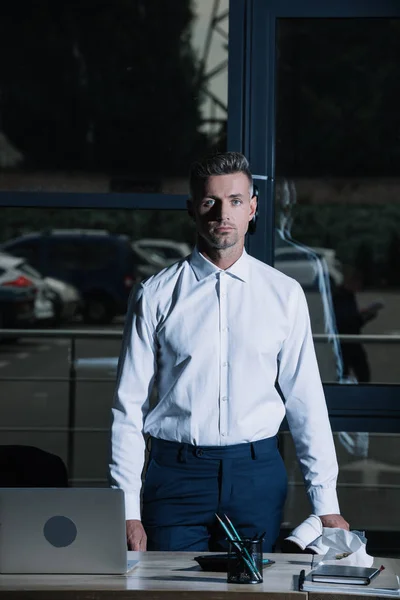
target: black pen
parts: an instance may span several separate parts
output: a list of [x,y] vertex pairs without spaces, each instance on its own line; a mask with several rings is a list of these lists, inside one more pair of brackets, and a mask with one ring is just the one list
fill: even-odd
[[305,579],[305,571],[303,568],[300,572],[299,576],[298,585],[298,590],[301,591],[303,590],[303,586]]

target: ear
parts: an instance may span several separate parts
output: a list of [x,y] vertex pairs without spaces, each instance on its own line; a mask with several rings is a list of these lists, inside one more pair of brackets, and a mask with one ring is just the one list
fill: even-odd
[[195,220],[194,208],[193,207],[193,202],[192,198],[188,198],[186,203],[187,207],[187,210],[190,217],[191,218],[194,220]]
[[251,221],[256,213],[257,212],[257,208],[258,198],[257,194],[254,194],[250,200],[250,206],[249,221]]

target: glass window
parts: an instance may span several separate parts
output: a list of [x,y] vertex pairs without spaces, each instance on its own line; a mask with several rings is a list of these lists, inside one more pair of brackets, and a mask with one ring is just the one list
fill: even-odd
[[39,260],[39,247],[37,243],[31,242],[32,243],[27,242],[23,242],[16,247],[14,252],[13,252],[16,256],[24,258],[32,265],[37,265]]
[[[2,340],[0,379],[3,401],[0,407],[0,430],[3,443],[34,445],[59,455],[67,463],[71,452],[68,428],[69,403],[73,394],[76,402],[75,428],[81,428],[73,436],[73,466],[70,477],[74,485],[106,485],[110,412],[127,305],[133,285],[188,254],[192,249],[195,239],[194,226],[186,211],[152,210],[27,209],[0,208],[0,249],[7,248],[7,252],[19,252],[21,238],[34,236],[41,255],[40,271],[56,294],[52,313],[48,314],[45,322],[61,332],[56,338],[27,338],[22,330],[17,344],[12,340]],[[77,341],[74,365],[77,380],[70,379],[70,342],[60,330],[98,331],[96,338],[87,337]],[[42,329],[41,321],[36,320],[33,327]],[[3,377],[17,379],[3,382]],[[17,381],[25,376],[29,381]]]
[[[106,268],[116,260],[118,247],[117,249],[116,244],[99,241],[95,241],[91,243],[84,243],[84,266],[88,269],[102,269]],[[121,243],[125,246],[124,242]]]
[[[368,532],[379,531],[397,532],[400,528],[400,519],[397,507],[400,500],[400,469],[399,465],[400,437],[396,434],[357,432],[342,432],[333,434],[339,465],[338,494],[341,512],[350,523],[352,529],[364,530]],[[285,529],[292,529],[310,515],[310,506],[306,495],[303,481],[296,456],[291,434],[285,431],[280,437],[280,449],[284,458],[288,474],[289,485],[283,525]]]
[[[50,251],[48,257],[50,265],[49,268],[59,268],[73,269],[82,265],[83,254],[81,245],[77,245],[75,241],[51,240],[50,245]],[[45,242],[47,238],[43,238]]]
[[[325,341],[318,340],[316,347],[322,376],[325,382],[360,383],[399,383],[399,346],[384,341],[400,334],[400,295],[399,176],[400,146],[397,139],[400,126],[400,69],[397,58],[400,48],[400,20],[392,19],[279,19],[277,30],[277,56],[276,205],[276,245],[275,266],[300,282],[308,300],[314,334],[325,335]],[[355,341],[337,341],[334,334],[359,336]],[[367,342],[360,336],[379,336]]]
[[43,278],[42,277],[40,273],[30,265],[26,263],[20,263],[18,266],[18,270],[19,270],[32,277],[39,279]]
[[214,148],[224,149],[226,145],[228,0],[181,0],[172,3],[161,0],[142,0],[135,2],[107,0],[100,3],[57,3],[49,10],[29,10],[19,3],[0,7],[0,167],[0,190],[79,192],[152,192],[187,193],[186,178],[190,162]]

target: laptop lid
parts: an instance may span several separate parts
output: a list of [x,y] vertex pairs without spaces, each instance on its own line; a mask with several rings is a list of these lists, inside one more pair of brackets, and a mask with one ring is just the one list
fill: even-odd
[[0,573],[121,574],[127,572],[127,555],[124,495],[122,490],[107,488],[0,488]]

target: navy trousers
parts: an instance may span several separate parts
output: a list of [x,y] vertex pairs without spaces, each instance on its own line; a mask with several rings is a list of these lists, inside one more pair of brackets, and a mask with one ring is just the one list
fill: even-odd
[[265,534],[263,550],[270,553],[279,534],[284,503],[286,498],[287,482],[286,470],[277,446],[277,438],[273,437],[255,442],[230,446],[204,447],[152,439],[152,447],[144,486],[142,520],[148,539],[147,550],[174,551],[227,551],[226,535],[217,520],[215,514],[228,516],[242,537]]

